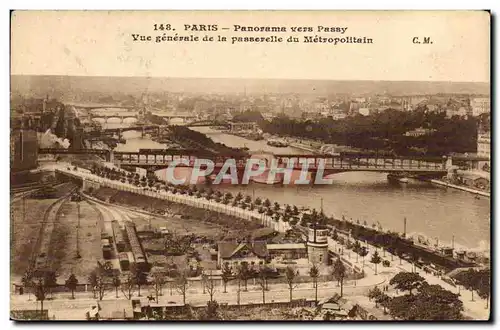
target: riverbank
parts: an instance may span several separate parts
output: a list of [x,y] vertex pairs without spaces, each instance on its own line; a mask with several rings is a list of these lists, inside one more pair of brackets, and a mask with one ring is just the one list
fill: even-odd
[[299,143],[290,143],[290,146],[297,149],[313,153],[314,154],[319,153],[319,151],[317,149],[305,144]]
[[452,188],[464,191],[478,195],[479,195],[490,198],[490,193],[471,188],[448,183],[444,181],[433,179],[428,180],[428,182],[430,182],[434,184],[450,188]]

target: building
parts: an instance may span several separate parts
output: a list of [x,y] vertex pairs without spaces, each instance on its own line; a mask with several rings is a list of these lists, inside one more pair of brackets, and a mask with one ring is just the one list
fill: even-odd
[[232,266],[236,266],[242,263],[246,263],[250,265],[255,265],[264,264],[270,255],[267,249],[267,245],[265,241],[255,241],[253,242],[222,242],[218,243],[217,260],[217,265],[220,267],[227,262]]
[[307,246],[303,243],[285,243],[283,244],[267,244],[267,248],[269,255],[270,259],[277,259],[275,258],[286,260],[292,260],[296,259],[307,258]]
[[485,97],[477,97],[475,98],[471,98],[470,103],[470,104],[472,111],[472,115],[474,116],[478,116],[484,113],[489,113],[490,111],[490,99]]
[[489,169],[490,165],[490,160],[491,144],[490,131],[478,131],[477,146],[477,155],[481,157],[487,157],[489,161],[482,161],[478,162],[478,168],[481,169],[486,165]]
[[341,120],[346,118],[347,117],[345,113],[340,113],[336,112],[338,113],[333,113],[332,115],[332,119],[335,120]]
[[420,127],[411,131],[406,132],[405,135],[405,136],[410,137],[418,137],[426,135],[429,135],[435,132],[437,130],[433,129],[425,129]]
[[254,241],[252,242],[243,242],[239,243],[231,242],[221,242],[218,244],[217,259],[217,265],[220,267],[227,262],[231,265],[235,266],[244,262],[250,265],[260,265],[271,262],[275,260],[279,261],[282,260],[290,261],[291,260],[304,259],[308,257],[308,253],[306,245],[303,243],[292,243],[268,244],[264,241]]
[[368,116],[370,113],[370,109],[368,108],[361,108],[357,111],[360,112],[358,113],[364,116]]
[[326,226],[314,224],[310,226],[308,230],[307,251],[309,262],[313,264],[320,264],[327,265],[329,260],[328,255],[328,229]]
[[10,139],[10,164],[11,172],[17,172],[29,170],[36,168],[38,164],[37,160],[38,146],[37,135],[36,131],[30,130],[21,130],[11,130]]
[[485,191],[490,191],[490,174],[483,171],[473,170],[468,171],[457,171],[457,175],[456,180],[459,184],[469,187]]
[[258,127],[256,122],[230,122],[230,130],[231,132],[250,131],[255,131],[257,128]]
[[408,101],[410,109],[412,110],[416,109],[419,105],[426,103],[428,101],[428,97],[424,96],[417,95],[415,96],[410,97]]

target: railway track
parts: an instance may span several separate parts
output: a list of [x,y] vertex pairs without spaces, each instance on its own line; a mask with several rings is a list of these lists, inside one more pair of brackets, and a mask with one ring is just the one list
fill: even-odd
[[67,183],[57,183],[59,184],[43,185],[34,186],[32,187],[20,188],[15,191],[11,190],[11,195],[10,204],[11,204],[25,197],[29,197],[32,194],[40,190],[45,187],[49,187],[57,189],[58,188],[66,184]]
[[39,235],[31,253],[30,268],[34,275],[39,271],[43,272],[46,271],[51,270],[51,257],[49,254],[53,230],[57,221],[61,214],[62,206],[69,201],[71,196],[77,189],[73,184],[69,188],[69,192],[65,192],[63,196],[59,197],[54,203],[52,203],[44,213]]
[[101,233],[105,230],[104,225],[104,217],[100,209],[91,201],[84,197],[85,202],[93,208],[94,210],[98,215],[100,230]]

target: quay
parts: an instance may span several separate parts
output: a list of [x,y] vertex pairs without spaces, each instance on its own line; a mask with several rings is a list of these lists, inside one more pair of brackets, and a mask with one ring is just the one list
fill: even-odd
[[468,192],[490,198],[491,194],[490,193],[471,188],[448,183],[447,182],[435,179],[431,179],[427,181],[430,182],[434,184],[442,186],[456,189]]

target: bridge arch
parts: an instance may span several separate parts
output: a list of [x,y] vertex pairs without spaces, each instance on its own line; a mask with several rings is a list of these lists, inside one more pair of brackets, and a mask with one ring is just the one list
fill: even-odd
[[183,125],[187,123],[186,119],[182,117],[171,117],[173,118],[169,118],[168,121],[169,125]]

